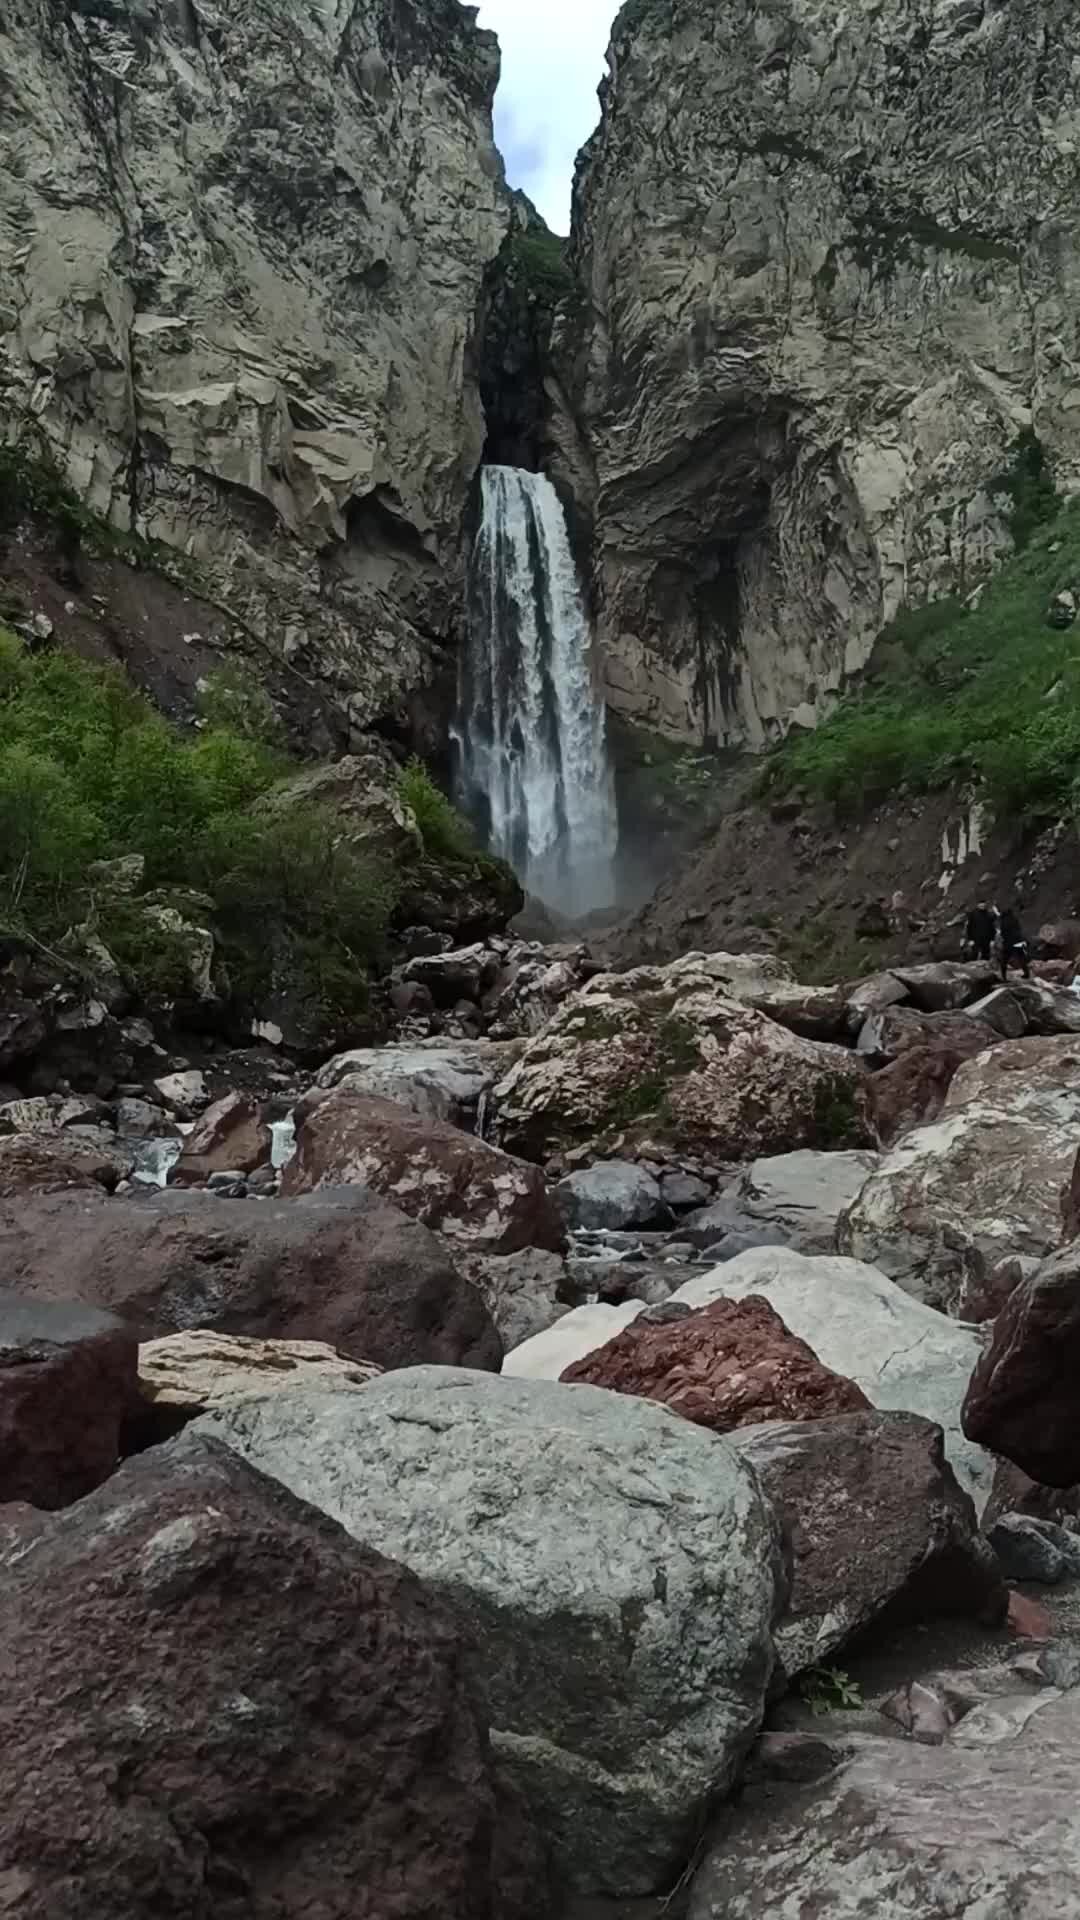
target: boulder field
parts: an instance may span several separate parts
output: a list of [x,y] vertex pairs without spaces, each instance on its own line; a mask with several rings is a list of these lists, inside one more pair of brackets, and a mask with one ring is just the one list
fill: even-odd
[[[1017,1026],[978,966],[921,967],[810,992],[771,957],[708,955],[616,976],[535,951],[519,968],[547,994],[545,1020],[532,1026],[503,979],[505,957],[482,943],[413,965],[396,1041],[335,1056],[306,1079],[227,1086],[186,1064],[109,1100],[14,1096],[0,1146],[0,1424],[7,1505],[0,1513],[0,1657],[10,1671],[0,1887],[17,1919],[67,1920],[75,1878],[86,1920],[157,1914],[165,1884],[178,1920],[201,1920],[205,1890],[256,1920],[352,1919],[361,1883],[375,1914],[445,1912],[456,1920],[615,1920],[629,1901],[654,1916],[678,1886],[685,1915],[737,1914],[755,1882],[780,1915],[773,1844],[788,1847],[785,1885],[817,1900],[825,1869],[802,1835],[814,1821],[829,1861],[859,1841],[860,1869],[895,1912],[910,1881],[929,1920],[949,1913],[939,1853],[910,1834],[909,1808],[927,1794],[928,1836],[956,1783],[958,1886],[975,1885],[967,1833],[983,1764],[990,1794],[1035,1795],[1055,1847],[1054,1769],[1067,1763],[1080,1656],[1067,1622],[1079,1564],[1080,1429],[1069,1384],[1078,1199],[1073,1035]],[[947,1064],[912,1127],[890,1142],[873,1123],[875,1085],[927,1052]],[[995,1891],[1021,1884],[1025,1842],[1000,1836],[986,1863]],[[1035,1877],[1069,1913],[1073,1872],[1060,1848]],[[932,1668],[941,1639],[982,1651],[968,1678]],[[1016,1757],[1023,1703],[1038,1728],[1029,1780]],[[93,1713],[72,1719],[71,1698],[92,1684]]]

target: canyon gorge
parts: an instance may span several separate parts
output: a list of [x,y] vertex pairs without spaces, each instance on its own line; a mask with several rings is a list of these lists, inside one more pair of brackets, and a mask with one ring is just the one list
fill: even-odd
[[1080,1415],[1069,1387],[1080,1262],[1080,15],[1061,0],[627,0],[614,17],[595,130],[577,158],[570,234],[549,232],[495,144],[499,41],[460,0],[4,0],[0,8],[0,1669],[0,1912],[28,1920],[744,1920],[1080,1916]]

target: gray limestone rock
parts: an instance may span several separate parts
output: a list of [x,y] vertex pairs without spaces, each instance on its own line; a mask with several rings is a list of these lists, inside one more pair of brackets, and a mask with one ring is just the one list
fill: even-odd
[[404,12],[369,1],[313,8],[298,0],[236,0],[225,9],[143,0],[137,9],[18,0],[0,22],[4,107],[0,122],[0,426],[9,440],[31,421],[77,494],[118,528],[160,541],[281,660],[301,663],[329,683],[352,726],[361,727],[430,677],[454,624],[466,498],[485,433],[470,348],[481,281],[509,221],[489,116],[498,70],[497,45],[454,0],[413,0]]
[[570,1230],[626,1229],[637,1226],[648,1227],[662,1223],[668,1215],[657,1180],[631,1161],[602,1161],[566,1176],[555,1189],[557,1199]]
[[237,1407],[196,1425],[342,1523],[359,1539],[411,1567],[465,1620],[476,1643],[495,1747],[553,1847],[556,1865],[580,1890],[626,1895],[653,1891],[680,1870],[708,1805],[730,1786],[760,1721],[773,1660],[770,1628],[784,1586],[775,1516],[733,1447],[651,1403],[594,1389],[421,1367],[381,1378],[359,1394],[300,1394]]
[[959,1920],[1047,1920],[1080,1920],[1080,1851],[1077,1847],[1075,1785],[1080,1748],[1080,1694],[1046,1689],[987,1702],[966,1715],[938,1745],[853,1734],[844,1763],[825,1778],[771,1792],[767,1784],[744,1795],[737,1809],[723,1815],[690,1897],[689,1920],[787,1920],[820,1912],[831,1920]]
[[602,119],[578,170],[576,234],[585,317],[565,341],[569,405],[555,412],[561,474],[595,527],[595,583],[609,698],[616,709],[678,738],[763,741],[793,719],[806,724],[867,658],[879,630],[902,606],[960,589],[1011,547],[1009,494],[996,482],[1023,453],[1022,427],[1046,449],[1059,484],[1076,485],[1077,450],[1070,398],[1077,375],[1072,321],[1079,164],[1069,127],[1080,18],[1063,0],[1008,6],[964,0],[884,0],[871,15],[843,0],[635,0],[615,21]]

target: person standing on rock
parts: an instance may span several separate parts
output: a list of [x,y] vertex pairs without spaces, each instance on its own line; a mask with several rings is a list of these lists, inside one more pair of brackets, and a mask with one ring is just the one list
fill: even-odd
[[981,901],[967,916],[964,933],[964,949],[973,951],[974,957],[984,962],[989,961],[998,929],[998,917],[996,911]]
[[1030,978],[1029,950],[1017,914],[1011,907],[999,915],[998,937],[1002,980],[1006,980],[1010,965],[1020,965],[1025,978]]

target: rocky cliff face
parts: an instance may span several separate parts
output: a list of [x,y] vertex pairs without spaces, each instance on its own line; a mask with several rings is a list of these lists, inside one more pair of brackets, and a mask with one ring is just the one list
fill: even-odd
[[498,251],[508,217],[489,121],[498,64],[496,44],[454,0],[229,0],[7,0],[0,15],[0,439],[39,436],[80,496],[112,522],[189,554],[203,586],[289,660],[333,686],[354,725],[400,713],[406,696],[438,673],[442,648],[455,639],[464,504],[485,436],[470,350],[483,269]]
[[1012,542],[1017,501],[1044,453],[1060,491],[1075,486],[1080,465],[1076,307],[1080,202],[1080,21],[1067,0],[881,0],[872,7],[811,0],[629,0],[614,27],[602,122],[579,171],[574,235],[585,312],[563,325],[576,430],[564,433],[562,476],[593,520],[596,598],[612,705],[677,738],[761,742],[792,721],[811,722],[824,697],[865,662],[876,635],[902,604],[970,586]]

